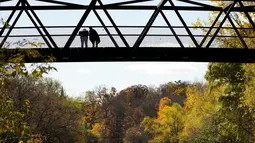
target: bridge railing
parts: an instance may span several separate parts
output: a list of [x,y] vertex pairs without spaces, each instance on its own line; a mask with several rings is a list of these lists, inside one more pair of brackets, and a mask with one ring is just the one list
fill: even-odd
[[[239,40],[242,48],[254,48],[252,42],[248,41],[248,46],[246,42],[248,38],[254,40],[254,36],[247,36],[243,30],[247,30],[254,34],[255,24],[250,14],[255,12],[253,1],[243,0],[239,1],[233,0],[221,0],[225,2],[229,1],[233,2],[225,6],[216,6],[211,3],[204,3],[204,1],[190,0],[161,0],[159,3],[151,0],[133,0],[122,2],[107,3],[101,0],[90,0],[85,3],[66,2],[59,0],[2,0],[0,7],[0,11],[9,11],[10,14],[0,32],[0,36],[1,40],[0,47],[17,47],[12,44],[23,39],[43,41],[46,43],[45,48],[69,48],[80,47],[80,39],[77,34],[83,27],[85,22],[91,22],[89,19],[90,14],[94,13],[94,18],[103,26],[92,26],[97,30],[100,35],[101,39],[100,47],[125,47],[129,48],[152,47],[176,47],[189,48],[187,47],[204,48],[219,47],[217,44],[217,39]],[[57,11],[63,11],[64,10],[69,12],[73,11],[81,10],[81,16],[76,26],[46,26],[44,22],[40,18],[38,11],[42,11],[50,13],[45,17],[47,21],[50,16],[55,21],[59,16],[53,17],[50,10]],[[198,17],[197,12],[209,13],[213,11],[220,13],[215,18],[211,19],[213,24],[207,27],[196,27],[188,26],[190,19],[196,19]],[[122,16],[118,13],[122,11],[126,14],[127,11],[139,11],[132,14],[141,19],[145,16],[137,16],[143,11],[148,15],[147,11],[152,11],[151,16],[140,21],[145,26],[137,26],[134,22],[139,21],[138,19],[134,20],[123,20]],[[231,16],[232,12],[237,13],[243,13],[250,24],[252,28],[238,28],[238,26]],[[20,19],[22,12],[26,14],[35,27],[15,27],[16,23]],[[168,26],[153,26],[159,15],[162,21]],[[221,35],[221,31],[227,28],[234,32],[232,35]],[[124,24],[131,24],[135,26],[120,26],[116,20],[125,21]],[[172,21],[179,23],[181,26],[171,26]],[[119,14],[119,18],[114,17],[113,11]],[[105,26],[106,19],[112,26]],[[166,11],[171,11],[171,17],[166,13]],[[227,23],[232,27],[223,27]],[[44,4],[36,3],[40,1],[44,1]],[[66,15],[64,21],[69,20]],[[207,33],[202,32],[207,28]],[[140,4],[144,2],[149,2],[146,4]],[[214,26],[219,24],[219,28]],[[149,6],[148,3],[154,3]],[[69,15],[70,18],[75,15]],[[196,18],[190,18],[195,15]],[[35,31],[39,33],[35,35]],[[86,23],[86,26],[91,25]]]
[[[181,48],[181,47],[176,40],[175,36],[170,30],[168,26],[164,26],[151,26],[149,31],[146,35],[143,41],[140,46],[143,47],[177,47]],[[10,48],[14,48],[19,45],[15,45],[15,42],[25,39],[32,41],[44,42],[41,35],[36,31],[36,27],[30,26],[24,27],[13,27],[13,31],[8,37],[5,47]],[[56,43],[59,48],[63,48],[66,42],[71,35],[71,33],[76,26],[45,26]],[[142,31],[146,26],[118,26],[118,27],[122,34],[129,44],[132,47]],[[95,26],[94,24],[93,28],[98,31],[101,41],[98,47],[115,47],[111,40],[110,40],[109,36],[105,31],[103,26]],[[193,47],[190,37],[185,30],[183,26],[172,26],[178,35],[177,35],[180,39],[185,47]],[[202,40],[206,35],[202,30],[207,30],[212,27],[206,26],[188,26],[192,33],[195,38],[198,42]],[[114,30],[114,26],[106,26],[109,31],[120,47],[125,47],[124,43],[120,40],[118,33]],[[80,38],[77,34],[70,48],[79,48],[81,44],[80,43]],[[236,35],[232,35],[226,34],[222,35],[218,34],[215,38],[230,38],[235,39],[239,37]],[[248,35],[242,35],[242,38],[255,40],[255,35],[246,36]],[[244,30],[250,31],[255,29],[252,28],[236,28],[240,31],[246,31]],[[221,30],[233,30],[233,27],[221,27]],[[0,41],[5,37],[5,33],[0,37]],[[82,26],[81,29],[86,28],[87,30],[89,26]],[[48,48],[47,45],[44,45],[40,48]],[[216,47],[218,46],[212,43],[211,47]],[[90,41],[88,41],[89,47],[91,46]],[[213,29],[217,29],[219,27],[213,27]],[[208,37],[212,37],[212,35],[208,35]],[[43,36],[47,36],[45,33]],[[43,27],[39,27],[40,29]],[[36,48],[35,46],[32,48]]]

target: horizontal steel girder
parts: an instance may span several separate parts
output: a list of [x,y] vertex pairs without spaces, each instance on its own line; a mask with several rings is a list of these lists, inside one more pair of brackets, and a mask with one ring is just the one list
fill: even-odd
[[[51,55],[55,57],[57,62],[114,62],[135,61],[161,61],[166,62],[170,61],[185,62],[232,62],[251,63],[255,63],[255,49],[239,49],[217,48],[204,49],[192,48],[142,48],[137,49],[119,48],[91,48],[83,49],[79,48],[61,49],[32,49],[36,50],[43,55]],[[5,54],[7,58],[8,57],[14,54],[19,50],[15,49],[7,49]],[[44,59],[38,59],[25,58],[26,63],[37,62],[42,62]],[[25,50],[32,50],[30,49],[22,49]]]
[[[30,9],[37,10],[83,10],[88,8],[87,4],[86,6],[38,6],[24,7],[6,6],[0,6],[0,11],[5,10],[5,11],[12,10],[32,10]],[[104,7],[108,10],[154,10],[158,7],[154,6],[106,6]],[[204,7],[186,6],[178,6],[174,7],[178,10],[189,11],[222,11],[223,9],[219,7]],[[236,7],[231,10],[231,11],[236,12],[255,12],[255,9],[252,7]],[[165,6],[161,9],[164,10],[174,10],[174,8],[170,6]],[[94,9],[102,10],[103,8],[100,6],[95,6]]]

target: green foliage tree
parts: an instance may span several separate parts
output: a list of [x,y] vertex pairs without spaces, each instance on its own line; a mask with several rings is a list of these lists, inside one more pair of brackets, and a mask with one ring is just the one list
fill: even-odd
[[254,118],[252,118],[252,114],[247,107],[243,103],[244,94],[245,90],[245,64],[231,63],[210,63],[208,67],[208,71],[205,77],[209,82],[211,87],[219,86],[223,86],[224,88],[220,94],[217,105],[219,106],[218,113],[217,111],[216,117],[217,121],[215,125],[218,127],[218,134],[216,138],[215,136],[216,141],[233,142],[254,142],[254,137],[253,133],[254,127]]
[[[34,133],[42,134],[45,138],[45,143],[56,142],[63,142],[61,143],[69,142],[73,142],[82,141],[82,131],[83,133],[82,124],[80,120],[82,114],[81,109],[72,103],[74,102],[66,98],[61,97],[61,92],[62,87],[60,83],[51,79],[45,78],[47,79],[42,78],[38,79],[31,76],[27,77],[19,78],[12,79],[9,86],[11,90],[8,91],[8,95],[13,99],[15,106],[15,110],[22,111],[23,109],[21,100],[22,101],[26,99],[30,101],[30,108],[32,112],[32,115],[28,115],[24,118],[27,121],[28,125],[32,127]],[[51,85],[59,85],[58,88]]]
[[[223,26],[227,27],[231,27],[232,28],[220,29],[218,35],[228,35],[231,37],[216,37],[215,40],[214,47],[235,48],[245,48],[238,36],[235,30],[233,28],[228,18],[224,23]],[[252,29],[252,26],[247,17],[246,13],[242,12],[231,12],[229,15],[235,25],[235,27],[240,28],[251,28],[249,29],[239,29],[238,31],[242,37],[254,37],[254,29]],[[210,14],[209,19],[210,20],[201,22],[202,21],[198,18],[196,23],[193,24],[196,26],[205,26],[212,25],[212,24],[216,18],[218,16],[219,12],[213,12],[211,13]],[[255,2],[249,1],[237,1],[235,5],[236,6],[242,6],[242,5],[246,6],[250,6],[255,4]],[[225,7],[229,5],[229,2],[226,2],[218,0],[212,0],[212,2],[216,5],[221,7]],[[253,47],[254,43],[255,43],[254,38],[243,38],[243,39],[248,47]],[[254,23],[254,17],[255,17],[254,13],[249,13],[249,15],[253,21]],[[207,33],[209,29],[207,28],[202,29],[205,35]],[[220,20],[218,21],[217,21],[215,26],[218,27],[222,21]],[[209,35],[213,35],[216,30],[217,29],[213,29]]]
[[[1,90],[0,97],[0,142],[9,142],[30,141],[34,138],[40,136],[33,135],[32,131],[32,127],[28,125],[27,121],[25,119],[26,116],[31,115],[30,102],[28,99],[23,100],[22,103],[23,110],[15,110],[14,99],[8,95],[8,91],[10,80],[16,77],[23,77],[28,76],[29,72],[25,63],[25,58],[38,58],[42,56],[36,51],[34,50],[29,51],[25,51],[20,49],[16,50],[16,53],[11,53],[10,58],[5,55],[10,55],[9,51],[1,48],[0,51],[0,82],[1,80],[0,89]],[[32,76],[37,77],[42,77],[46,73],[51,70],[56,69],[51,66],[46,62],[51,62],[55,58],[49,57],[44,64],[31,64],[31,66],[35,68],[31,72]]]
[[[252,83],[251,76],[252,75],[251,68],[248,64],[234,63],[209,63],[207,72],[205,76],[209,84],[210,91],[213,92],[217,91],[217,96],[215,99],[216,103],[215,104],[215,108],[217,112],[213,113],[208,120],[211,120],[211,124],[207,124],[200,128],[201,138],[209,138],[213,142],[254,142],[254,121],[253,114],[246,103],[248,100],[248,90],[250,86],[246,83]],[[244,46],[241,42],[238,37],[232,38],[222,38],[217,37],[216,40],[217,45],[215,46],[230,48],[244,48]],[[236,25],[236,27],[242,27],[246,28],[251,27],[251,25],[246,17],[245,13],[231,13],[230,16]],[[213,12],[209,18],[209,22],[205,22],[202,24],[199,20],[195,25],[210,25],[213,21],[218,13],[219,12]],[[235,36],[237,35],[235,31],[231,29],[221,29],[219,33],[221,35],[230,35]],[[242,36],[254,36],[254,31],[250,29],[240,30],[239,31]],[[252,47],[254,43],[254,39],[250,38],[244,38],[245,41],[248,47]],[[216,5],[221,6],[225,6],[228,4],[226,2],[214,1]],[[254,4],[254,2],[241,2],[245,5],[250,5]],[[230,26],[230,22],[228,20],[225,24],[225,26]],[[214,131],[214,133],[210,132],[207,132],[207,129]],[[241,5],[240,1],[237,1],[237,5]],[[254,14],[249,13],[251,17],[254,17]],[[219,26],[220,21],[217,22],[216,26]],[[204,33],[209,29],[203,29]],[[250,95],[249,100],[253,100]]]
[[217,129],[215,125],[214,127],[215,120],[216,122],[215,116],[218,111],[218,107],[217,104],[219,96],[219,92],[222,90],[221,87],[215,88],[214,89],[210,91],[206,85],[199,83],[194,83],[188,87],[186,91],[187,98],[185,103],[184,108],[186,112],[186,119],[184,124],[184,128],[181,134],[181,137],[182,141],[193,142],[215,142],[215,134],[217,134]]

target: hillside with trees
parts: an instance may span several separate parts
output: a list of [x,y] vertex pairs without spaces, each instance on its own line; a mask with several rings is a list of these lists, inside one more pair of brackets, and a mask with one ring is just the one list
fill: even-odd
[[[55,60],[51,57],[43,64],[31,64],[33,68],[29,72],[24,63],[23,55],[39,56],[37,52],[27,53],[21,52],[22,54],[15,55],[9,59],[5,59],[3,53],[0,53],[0,78],[1,82],[0,89],[0,143],[148,143],[255,143],[255,96],[253,95],[255,90],[255,65],[243,63],[209,63],[207,71],[205,75],[206,83],[181,81],[172,81],[167,83],[163,83],[158,87],[151,87],[144,85],[131,85],[125,89],[120,91],[113,87],[109,88],[103,87],[99,87],[92,91],[87,91],[81,98],[70,98],[71,95],[67,95],[61,83],[53,79],[42,77],[49,72],[56,69],[47,63]],[[237,39],[217,38],[217,43],[223,47],[242,47],[241,42]],[[246,19],[244,14],[233,14],[236,23],[241,27],[250,27]],[[242,34],[254,34],[254,31],[241,31]],[[226,32],[232,35],[237,34],[232,31],[227,30],[223,30],[222,33]],[[246,39],[246,44],[254,44],[254,41]],[[216,4],[225,5],[221,2],[216,2]],[[202,25],[199,21],[195,24]],[[218,13],[212,13],[212,17]]]
[[197,82],[193,83],[181,81],[170,82],[156,87],[149,87],[145,85],[133,85],[123,90],[119,91],[113,87],[109,89],[99,86],[95,91],[87,91],[85,95],[79,98],[70,98],[65,92],[61,84],[57,81],[52,79],[36,77],[31,75],[16,76],[9,79],[6,86],[2,88],[1,96],[0,133],[1,142],[41,142],[50,143],[54,142],[64,143],[75,142],[80,143],[84,142],[91,143],[110,143],[114,142],[121,143],[145,143],[174,142],[178,143],[185,142],[238,142],[242,143],[255,141],[255,98],[253,94],[255,72],[254,71],[254,65],[250,64],[220,63],[210,63],[205,78],[208,80],[206,84]]

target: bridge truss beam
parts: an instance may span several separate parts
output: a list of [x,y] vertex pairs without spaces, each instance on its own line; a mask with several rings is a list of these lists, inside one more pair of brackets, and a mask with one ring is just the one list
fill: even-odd
[[[15,6],[0,6],[0,11],[12,11],[7,21],[7,26],[5,23],[0,32],[0,37],[3,37],[0,46],[1,48],[8,37],[16,37],[10,34],[23,11],[25,11],[45,42],[49,49],[36,49],[43,54],[53,52],[59,61],[63,61],[62,56],[66,54],[71,54],[67,56],[70,61],[97,61],[96,58],[100,61],[101,60],[111,61],[111,59],[118,61],[132,60],[156,60],[167,61],[171,60],[184,61],[192,60],[190,61],[234,61],[238,62],[242,61],[247,62],[254,61],[255,58],[252,58],[250,53],[255,53],[251,49],[255,47],[249,47],[244,39],[245,38],[254,38],[243,35],[238,31],[248,28],[236,27],[234,22],[232,21],[232,17],[229,16],[231,12],[244,12],[244,13],[252,27],[247,29],[255,30],[255,25],[249,13],[255,12],[255,6],[245,6],[242,1],[232,0],[234,2],[225,7],[217,7],[212,5],[206,4],[192,0],[178,0],[195,6],[175,6],[173,0],[162,0],[157,6],[139,5],[125,5],[127,4],[131,4],[139,2],[145,2],[151,0],[132,0],[123,2],[107,4],[103,4],[101,0],[91,0],[90,5],[84,5],[67,2],[63,2],[59,0],[35,0],[49,3],[50,4],[58,4],[58,6],[54,5],[44,6],[31,6],[27,0],[18,0],[17,5]],[[65,44],[64,49],[58,46],[52,37],[53,35],[49,34],[47,28],[50,26],[45,26],[35,12],[37,10],[83,10],[84,13],[77,25],[75,27],[72,33]],[[116,49],[109,48],[109,50],[105,49],[70,49],[73,41],[77,35],[83,24],[86,20],[91,11],[93,11],[107,33],[107,34],[113,43]],[[154,10],[154,12],[141,33],[138,37],[133,46],[130,45],[125,38],[125,35],[121,32],[108,11],[109,10]],[[249,55],[250,57],[245,59],[235,60],[230,56],[224,56],[216,55],[223,53],[225,49],[216,49],[204,50],[210,48],[215,38],[223,35],[218,35],[219,31],[222,29],[223,25],[226,20],[228,20],[244,48],[250,51]],[[140,47],[143,40],[152,26],[154,21],[160,13],[161,14],[168,27],[180,46],[179,49],[171,48],[168,47],[164,48],[153,47],[156,49]],[[194,38],[200,35],[194,35],[190,30],[180,13],[180,11],[218,11],[219,13],[212,25],[210,26],[208,31],[200,43]],[[177,33],[162,10],[171,10],[177,15],[188,35],[187,35],[192,41],[195,47],[194,49],[189,48],[184,46],[179,37],[184,36]],[[97,10],[103,10],[116,32],[115,36],[118,36],[126,47],[121,47],[120,48],[110,32],[97,12]],[[8,25],[16,11],[20,11],[19,15],[15,18],[14,23],[13,22],[9,28]],[[218,27],[214,27],[222,14],[226,14]],[[231,49],[230,52],[248,54],[246,50],[240,53],[240,49],[237,50]],[[2,35],[6,29],[9,30],[5,36]],[[12,1],[10,0],[0,0],[1,2]],[[204,48],[203,45],[208,39],[208,42]],[[191,53],[187,56],[183,56],[187,52]],[[111,53],[119,53],[119,55],[111,55]],[[170,4],[170,6],[165,6],[166,2]],[[127,56],[121,55],[127,52]],[[95,4],[99,2],[99,6]],[[126,48],[130,48],[130,50],[124,49]],[[57,35],[60,36],[67,36],[65,35]],[[96,56],[94,58],[90,55]],[[214,57],[211,56],[215,53]],[[34,20],[32,16],[36,18]],[[143,55],[140,53],[144,52]],[[103,56],[103,51],[105,52]]]
[[[42,55],[50,55],[55,57],[57,62],[116,62],[139,61],[147,62],[150,61],[154,61],[159,62],[157,61],[168,62],[172,61],[181,62],[223,62],[246,63],[255,63],[255,49],[246,49],[212,48],[207,49],[203,48],[169,48],[165,47],[155,48],[145,48],[145,47],[136,49],[128,48],[121,48],[109,48],[83,49],[79,48],[63,49],[35,49]],[[25,59],[26,63],[41,62],[45,60],[42,58],[38,58],[26,57]],[[10,49],[5,51],[6,56],[8,57],[21,51],[17,49]],[[32,50],[30,49],[21,49],[24,50]]]

